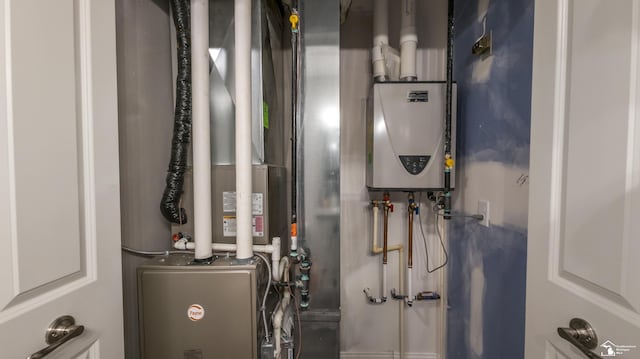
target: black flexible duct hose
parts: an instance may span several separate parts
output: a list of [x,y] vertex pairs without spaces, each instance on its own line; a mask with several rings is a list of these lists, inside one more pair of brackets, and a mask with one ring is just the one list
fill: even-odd
[[183,192],[184,176],[187,166],[187,159],[191,135],[192,107],[191,90],[191,59],[190,36],[190,11],[189,0],[170,0],[176,30],[178,53],[177,51],[178,71],[176,82],[176,101],[174,119],[174,130],[171,151],[171,157],[166,178],[166,185],[160,205],[162,215],[169,221],[178,224],[183,224],[187,222],[186,210],[180,207],[180,198]]

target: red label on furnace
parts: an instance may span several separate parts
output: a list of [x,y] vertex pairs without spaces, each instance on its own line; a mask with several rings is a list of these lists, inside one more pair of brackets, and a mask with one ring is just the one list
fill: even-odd
[[257,233],[263,233],[264,231],[264,217],[262,216],[255,216],[254,219],[254,231]]

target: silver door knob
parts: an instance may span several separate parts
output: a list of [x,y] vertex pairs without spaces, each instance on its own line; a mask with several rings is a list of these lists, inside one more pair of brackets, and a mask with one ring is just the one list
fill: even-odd
[[76,337],[83,333],[84,329],[84,326],[75,324],[75,320],[72,316],[66,315],[58,318],[50,324],[45,333],[45,340],[48,346],[27,357],[27,359],[41,359],[71,339]]
[[568,328],[559,327],[557,330],[559,335],[576,347],[589,358],[594,359],[603,359],[599,356],[591,351],[597,347],[598,343],[598,339],[594,328],[585,320],[578,318],[573,318],[570,323]]

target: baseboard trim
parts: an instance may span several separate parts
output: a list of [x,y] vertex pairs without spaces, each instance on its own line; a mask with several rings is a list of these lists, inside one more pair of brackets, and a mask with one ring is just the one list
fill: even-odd
[[[399,359],[399,352],[340,352],[340,359]],[[439,358],[438,354],[434,353],[405,353],[405,359],[437,359]]]

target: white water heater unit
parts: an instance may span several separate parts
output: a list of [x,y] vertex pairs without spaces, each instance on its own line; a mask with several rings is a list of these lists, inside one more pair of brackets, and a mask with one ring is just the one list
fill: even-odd
[[[367,173],[366,180],[368,188],[374,191],[379,190],[416,191],[444,189],[444,140],[446,101],[446,82],[382,82],[374,84],[369,100],[367,124]],[[451,133],[451,150],[455,160],[456,116],[456,85],[453,83]],[[452,187],[455,182],[455,174],[452,169],[451,178]]]

